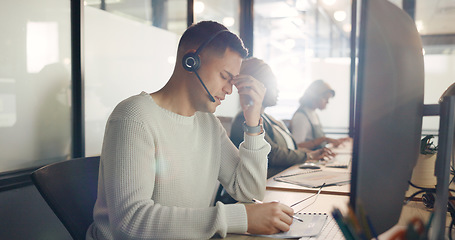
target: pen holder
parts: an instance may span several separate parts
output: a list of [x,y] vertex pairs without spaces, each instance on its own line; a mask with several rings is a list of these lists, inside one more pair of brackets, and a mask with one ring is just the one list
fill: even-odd
[[427,188],[434,188],[436,184],[437,181],[435,176],[434,175],[436,157],[436,153],[432,154],[419,154],[419,159],[418,157],[417,163],[413,170],[411,181],[411,182],[417,186]]

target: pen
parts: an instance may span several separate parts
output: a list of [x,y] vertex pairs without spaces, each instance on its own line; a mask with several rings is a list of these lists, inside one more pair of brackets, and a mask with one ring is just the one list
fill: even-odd
[[[303,220],[299,218],[294,215],[290,215],[292,218],[301,222],[303,222]],[[253,202],[258,204],[262,204],[263,202],[259,200],[253,198],[252,201]]]

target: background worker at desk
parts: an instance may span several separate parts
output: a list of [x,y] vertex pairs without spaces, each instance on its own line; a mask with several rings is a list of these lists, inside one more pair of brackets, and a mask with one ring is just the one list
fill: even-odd
[[[241,63],[247,52],[238,36],[226,30],[224,26],[215,22],[204,21],[188,28],[180,39],[174,71],[166,85],[158,91],[150,94],[144,92],[123,101],[116,107],[107,122],[101,157],[97,199],[94,209],[94,222],[88,230],[86,239],[207,239],[217,234],[223,237],[228,233],[249,233],[269,234],[288,230],[292,221],[293,209],[280,203],[248,204],[234,204],[226,205],[220,202],[213,206],[209,206],[218,180],[237,201],[250,202],[255,198],[262,199],[265,193],[267,157],[271,147],[264,139],[260,115],[262,102],[265,91],[264,85],[251,77],[239,75]],[[238,150],[232,143],[220,122],[213,113],[226,95],[231,94],[233,84],[237,87],[241,100],[247,97],[254,103],[248,106],[243,105],[246,127],[245,140]]]
[[298,144],[299,147],[316,150],[315,149],[323,148],[328,143],[332,144],[332,146],[336,147],[346,141],[351,141],[351,138],[345,138],[335,139],[326,137],[324,133],[316,110],[324,110],[329,102],[329,99],[335,97],[335,91],[327,83],[322,80],[316,80],[310,84],[310,85],[305,91],[299,101],[300,106],[296,111],[291,119],[290,128],[292,135]]
[[[267,142],[271,145],[271,150],[268,156],[268,170],[267,177],[269,178],[286,169],[296,164],[302,163],[309,159],[318,160],[331,155],[331,152],[327,149],[320,149],[313,151],[298,147],[286,125],[282,122],[265,113],[265,108],[277,105],[278,94],[277,79],[269,65],[262,60],[257,58],[250,58],[243,61],[240,74],[244,75],[248,75],[263,83],[267,90],[264,97],[261,108],[261,113],[264,120],[265,138]],[[242,124],[245,120],[244,112],[240,111],[235,117],[231,128],[230,139],[237,147],[244,141],[242,128]]]

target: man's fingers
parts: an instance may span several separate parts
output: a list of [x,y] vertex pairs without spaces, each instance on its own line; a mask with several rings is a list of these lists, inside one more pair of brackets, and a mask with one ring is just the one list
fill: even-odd
[[286,232],[290,230],[290,226],[292,222],[292,218],[288,216],[288,219],[289,217],[291,219],[291,223],[287,223],[287,221],[279,221],[276,225],[275,227],[280,231],[282,232]]
[[293,215],[283,214],[280,218],[280,220],[288,225],[291,225],[293,222],[293,218],[291,216]]
[[294,214],[294,210],[290,207],[286,205],[282,204],[280,204],[280,206],[283,212],[287,214],[288,215],[292,215]]

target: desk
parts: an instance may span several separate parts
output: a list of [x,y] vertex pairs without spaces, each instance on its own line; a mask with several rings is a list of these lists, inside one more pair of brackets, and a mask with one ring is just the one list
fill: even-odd
[[[350,185],[348,185],[325,187],[317,198],[313,204],[314,197],[293,207],[296,212],[303,208],[304,208],[302,212],[323,212],[330,213],[335,206],[345,213],[349,202],[349,197]],[[277,200],[286,205],[290,205],[316,193],[318,189],[312,188],[308,188],[286,183],[277,182],[270,178],[267,182],[267,188],[264,200],[265,202]],[[425,222],[429,219],[431,212],[430,210],[426,209],[421,201],[411,201],[406,205],[404,206],[397,225],[389,231],[381,235],[379,239],[388,239],[389,235],[401,227],[406,226],[410,219],[417,217],[421,219]],[[240,240],[245,239],[249,240],[256,239],[261,239],[265,240],[270,238],[247,236],[243,235],[229,234],[226,239],[231,239]],[[276,175],[279,176],[286,174],[291,174],[301,170],[297,165],[291,167]],[[450,216],[447,214],[447,226],[450,226]],[[350,171],[346,169],[331,169],[334,171]]]
[[[313,193],[318,191],[318,188],[311,188],[300,186],[293,184],[275,181],[273,177],[268,179],[266,187],[267,187],[267,190],[278,190],[287,191],[302,192]],[[321,194],[327,194],[338,195],[349,196],[350,190],[350,184],[345,184],[341,186],[328,186],[323,188]],[[352,154],[352,141],[348,141],[337,147],[330,147],[334,153],[339,154]],[[303,169],[299,169],[299,165],[295,165],[275,175],[274,177],[279,176],[288,175],[297,173],[301,173],[307,171]],[[336,168],[326,167],[322,165],[321,168],[323,171],[346,172],[350,172],[352,168]]]
[[[276,181],[273,178],[277,176],[289,175],[303,172],[308,170],[300,169],[299,164],[290,167],[272,177],[267,180],[266,189],[269,190],[277,190],[298,192],[302,192],[313,193],[318,191],[318,188],[311,188],[300,186],[294,184]],[[346,184],[339,186],[328,186],[323,188],[321,193],[325,194],[349,196],[350,190],[350,184]],[[321,170],[325,171],[342,172],[350,172],[351,168],[350,167],[346,169],[340,168],[333,168],[321,166]],[[420,190],[410,186],[405,195],[406,197],[410,197],[411,195]],[[420,194],[416,196],[415,195],[414,200],[420,201],[422,194]],[[455,188],[455,184],[450,185]]]
[[[272,177],[267,180],[266,190],[278,190],[285,191],[302,192],[313,193],[318,191],[320,188],[311,188],[300,186],[294,184],[282,182],[275,181]],[[349,196],[350,188],[350,184],[345,184],[340,186],[328,186],[323,188],[321,193],[325,194],[340,195]],[[301,173],[307,171],[299,168],[299,165],[295,165],[277,174],[276,176],[291,175],[289,174]],[[330,168],[322,166],[322,171],[346,172],[350,172],[350,168],[346,169],[338,168]]]

